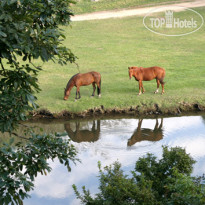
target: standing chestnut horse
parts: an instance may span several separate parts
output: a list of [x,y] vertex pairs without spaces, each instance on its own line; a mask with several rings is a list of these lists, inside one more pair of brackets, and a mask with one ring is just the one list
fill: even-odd
[[158,93],[159,86],[161,83],[162,89],[162,95],[164,92],[164,86],[165,82],[163,81],[165,76],[165,70],[162,68],[154,66],[154,67],[143,68],[141,67],[128,67],[129,73],[130,80],[133,75],[135,78],[139,83],[139,94],[137,95],[141,95],[141,87],[142,89],[142,93],[146,92],[145,91],[143,86],[142,81],[149,81],[155,79],[156,79],[157,85],[157,90],[154,92],[155,94]]
[[[67,84],[64,95],[64,100],[67,100],[70,94],[71,89],[75,86],[77,88],[76,91],[76,96],[75,100],[80,99],[80,86],[84,86],[89,85],[92,83],[93,87],[93,92],[91,96],[94,96],[96,87],[95,84],[97,84],[97,89],[98,95],[100,98],[101,94],[101,77],[100,73],[92,71],[92,72],[85,73],[83,74],[79,73],[71,77],[71,78]],[[79,96],[77,99],[77,95],[79,95]]]

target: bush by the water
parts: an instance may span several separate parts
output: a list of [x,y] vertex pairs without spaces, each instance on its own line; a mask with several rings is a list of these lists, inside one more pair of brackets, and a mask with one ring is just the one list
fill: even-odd
[[191,156],[186,153],[185,149],[178,147],[173,148],[163,147],[163,152],[162,159],[158,160],[153,154],[148,154],[144,157],[140,158],[136,163],[135,170],[133,171],[131,176],[125,175],[122,170],[119,162],[115,162],[113,165],[105,167],[103,171],[99,162],[99,179],[100,177],[99,193],[94,196],[83,186],[83,195],[80,194],[75,185],[73,185],[77,198],[81,200],[82,204],[87,204],[126,205],[132,204],[149,205],[201,205],[205,204],[205,190],[204,177],[195,177],[191,176],[193,165],[195,162]]

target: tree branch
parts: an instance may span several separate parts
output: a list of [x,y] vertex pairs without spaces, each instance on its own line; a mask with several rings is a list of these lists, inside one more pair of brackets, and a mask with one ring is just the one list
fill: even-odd
[[21,136],[16,133],[12,132],[11,134],[12,134],[17,137],[28,140],[28,138]]
[[42,66],[36,66],[33,62],[29,60],[29,62],[32,66],[38,70],[42,70],[41,69]]
[[79,72],[80,74],[80,71],[78,63],[74,62],[75,66],[76,65]]

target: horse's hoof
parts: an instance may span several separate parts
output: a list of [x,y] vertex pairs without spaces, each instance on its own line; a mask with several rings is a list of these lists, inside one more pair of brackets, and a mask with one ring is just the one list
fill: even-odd
[[158,88],[154,93],[155,94],[157,94],[159,92]]
[[143,93],[138,93],[138,97],[139,96]]
[[74,102],[77,102],[77,99],[75,99]]
[[98,95],[99,98],[101,98],[101,95]]

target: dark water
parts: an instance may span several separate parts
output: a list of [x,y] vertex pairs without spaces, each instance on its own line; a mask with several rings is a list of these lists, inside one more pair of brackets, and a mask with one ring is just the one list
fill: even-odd
[[72,188],[72,184],[76,184],[79,189],[84,185],[91,190],[91,193],[96,193],[98,190],[98,173],[97,162],[101,160],[102,166],[109,165],[118,160],[122,165],[123,170],[128,174],[134,167],[136,160],[148,152],[152,153],[160,159],[162,152],[162,145],[167,145],[171,147],[179,146],[185,148],[197,162],[194,168],[194,175],[202,175],[205,171],[205,116],[186,116],[182,117],[177,117],[153,119],[109,119],[72,122],[67,122],[61,123],[59,122],[36,124],[42,127],[48,132],[61,132],[66,131],[76,147],[79,153],[79,157],[82,163],[78,163],[77,166],[73,165],[71,173],[67,172],[66,168],[61,165],[58,161],[50,162],[53,171],[47,176],[38,176],[35,181],[35,190],[31,192],[31,198],[24,201],[24,205],[66,205],[64,204],[75,205],[80,204],[75,196]]

